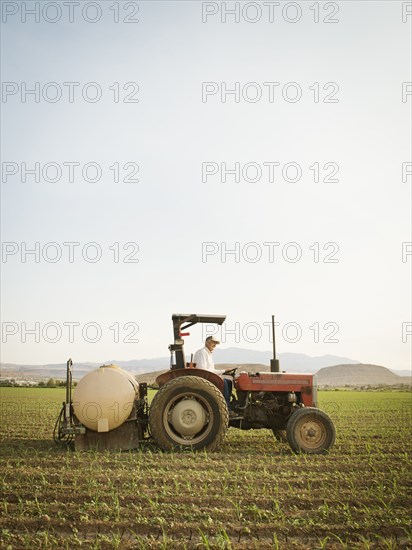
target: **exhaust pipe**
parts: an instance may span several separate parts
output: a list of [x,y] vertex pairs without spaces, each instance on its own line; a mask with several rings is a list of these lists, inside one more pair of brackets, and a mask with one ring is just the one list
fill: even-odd
[[273,372],[280,372],[280,368],[279,361],[276,357],[276,353],[275,332],[275,317],[276,316],[272,315],[272,331],[273,351],[273,357],[270,362],[270,371]]

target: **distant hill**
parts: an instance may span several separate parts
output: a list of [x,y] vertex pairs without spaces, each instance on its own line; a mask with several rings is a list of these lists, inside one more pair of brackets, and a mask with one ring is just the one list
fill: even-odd
[[[96,362],[76,362],[74,358],[73,371],[74,379],[79,379],[88,372],[104,364],[115,364],[136,375],[153,372],[170,368],[170,356],[150,359],[140,359],[125,361],[111,359],[100,363]],[[357,361],[344,357],[328,355],[313,357],[304,354],[284,353],[279,355],[281,369],[290,372],[315,372],[321,368],[338,364],[359,363]],[[19,365],[7,363],[0,363],[2,377],[10,376],[25,377],[30,379],[59,378],[65,378],[66,372],[66,363],[39,365]],[[214,351],[215,364],[231,364],[235,365],[244,364],[258,364],[269,365],[272,355],[272,351],[262,351],[238,348],[219,348]],[[190,354],[186,349],[186,357],[190,360]]]
[[[315,372],[321,368],[341,364],[355,364],[360,362],[358,361],[340,356],[329,355],[317,356],[312,357],[304,354],[292,353],[282,353],[278,355],[281,370],[285,370],[289,372]],[[272,357],[272,351],[259,351],[247,349],[235,348],[217,348],[214,352],[215,364],[257,364],[270,365],[270,361]]]
[[[319,385],[332,387],[350,385],[355,386],[384,384],[393,385],[405,383],[410,384],[411,377],[407,370],[398,373],[410,376],[401,376],[382,366],[363,364],[348,358],[331,355],[312,357],[302,354],[284,353],[278,355],[281,371],[317,373]],[[73,376],[76,381],[92,370],[104,364],[116,364],[136,376],[137,380],[152,384],[160,373],[169,369],[170,359],[166,357],[125,361],[109,360],[102,363],[94,362],[73,363]],[[214,357],[217,368],[222,369],[238,366],[240,371],[254,372],[261,371],[269,371],[269,366],[272,355],[270,351],[259,351],[237,348],[221,348],[215,350]],[[37,381],[51,378],[64,379],[66,375],[66,364],[30,365],[17,365],[6,363],[1,363],[1,378],[12,378]]]
[[[382,366],[363,364],[357,364],[339,365],[320,369],[317,373],[318,382],[318,386],[342,387],[346,386],[389,385],[411,384],[411,377],[405,377],[399,376],[388,369]],[[267,372],[270,370],[268,365],[256,364],[219,364],[215,366],[221,370],[229,369],[237,366],[239,371],[254,372]],[[164,370],[135,376],[138,382],[145,382],[149,384],[154,384],[157,376],[168,371]]]
[[337,387],[348,386],[385,385],[411,384],[411,376],[399,376],[385,367],[376,365],[366,364],[342,364],[334,366],[321,368],[317,373],[318,381],[319,386],[328,386]]
[[[269,365],[255,364],[216,364],[216,368],[219,370],[227,370],[238,366],[239,372],[243,371],[250,372],[266,372],[270,370]],[[154,384],[157,376],[164,373],[170,369],[163,369],[165,370],[158,371],[137,375],[135,376],[136,380],[140,383]]]

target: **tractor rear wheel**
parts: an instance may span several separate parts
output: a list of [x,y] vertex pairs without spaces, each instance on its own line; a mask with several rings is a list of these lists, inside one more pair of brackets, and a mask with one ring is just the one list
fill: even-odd
[[151,404],[149,415],[149,427],[153,438],[160,448],[167,451],[180,448],[216,450],[222,442],[228,427],[228,409],[222,393],[216,386],[207,380],[194,376],[182,376],[169,381],[158,390]]
[[288,422],[286,431],[287,439],[293,451],[297,453],[319,454],[324,453],[331,449],[335,440],[335,428],[333,423],[329,416],[321,410],[310,407],[299,409],[293,413]]

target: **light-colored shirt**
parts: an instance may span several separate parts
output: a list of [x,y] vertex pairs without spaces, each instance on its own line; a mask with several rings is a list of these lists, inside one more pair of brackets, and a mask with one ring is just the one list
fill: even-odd
[[195,363],[197,368],[208,370],[218,374],[220,374],[224,371],[215,370],[214,361],[212,354],[206,346],[196,351],[193,361]]

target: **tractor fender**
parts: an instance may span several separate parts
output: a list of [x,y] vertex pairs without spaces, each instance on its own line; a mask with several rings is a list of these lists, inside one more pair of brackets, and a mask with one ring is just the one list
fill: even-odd
[[168,382],[172,380],[181,376],[196,376],[207,380],[213,384],[223,393],[224,383],[223,378],[214,372],[203,369],[191,368],[183,368],[181,369],[171,370],[158,376],[156,379],[156,383],[161,387]]

